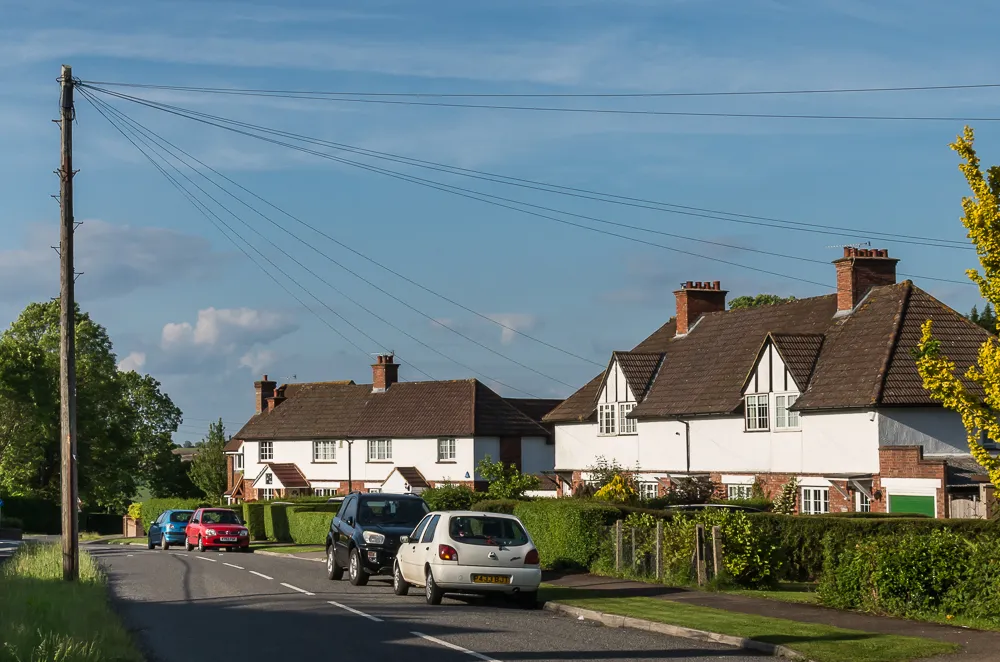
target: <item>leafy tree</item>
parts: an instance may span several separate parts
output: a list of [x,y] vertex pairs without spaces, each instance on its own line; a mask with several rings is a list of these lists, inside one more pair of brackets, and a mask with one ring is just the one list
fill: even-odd
[[635,480],[619,472],[609,482],[596,491],[594,495],[596,499],[620,503],[633,503],[638,500],[639,494],[635,486]]
[[466,510],[472,506],[475,493],[472,489],[465,485],[445,484],[423,490],[421,496],[433,511]]
[[185,441],[183,445],[184,448],[190,448],[194,447],[194,444],[189,440],[187,441]]
[[227,462],[223,450],[226,443],[225,428],[221,417],[216,423],[210,423],[208,433],[200,447],[200,451],[191,462],[190,475],[192,482],[210,499],[220,502],[227,488]]
[[637,493],[638,489],[635,481],[635,472],[627,470],[615,460],[608,461],[604,456],[596,456],[595,463],[586,469],[590,476],[590,481],[598,491],[610,483],[617,477],[621,477],[631,484],[632,487]]
[[[959,413],[967,432],[967,439],[971,454],[988,473],[991,483],[1000,489],[1000,460],[989,453],[981,443],[983,433],[992,441],[1000,441],[1000,422],[997,417],[997,407],[1000,403],[1000,343],[994,338],[987,339],[979,349],[978,360],[961,377],[957,375],[955,363],[941,354],[941,341],[934,337],[932,321],[928,320],[923,324],[921,340],[915,353],[918,370],[929,393],[946,407]],[[962,161],[959,167],[971,189],[972,196],[962,198],[963,216],[961,220],[976,248],[982,270],[970,269],[966,274],[979,288],[981,296],[994,307],[1000,305],[1000,166],[992,166],[984,174],[974,147],[974,131],[966,125],[964,132],[949,146],[958,153]],[[970,387],[974,384],[983,390],[983,398]]]
[[755,296],[748,295],[740,296],[729,301],[729,310],[759,307],[773,305],[795,301],[796,297],[793,296],[783,297],[771,294],[759,294]]
[[994,309],[990,303],[987,303],[982,312],[978,311],[976,306],[973,307],[968,317],[972,322],[993,333],[997,333],[997,320]]
[[527,491],[537,489],[540,481],[536,476],[521,473],[514,463],[507,465],[500,461],[494,462],[488,454],[477,464],[477,473],[490,483],[487,492],[488,499],[522,499]]

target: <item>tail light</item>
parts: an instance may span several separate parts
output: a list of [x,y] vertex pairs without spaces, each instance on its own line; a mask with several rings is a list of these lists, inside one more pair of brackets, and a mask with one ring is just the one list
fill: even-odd
[[440,544],[438,551],[439,558],[442,560],[453,561],[458,562],[458,554],[457,550],[449,545],[444,544]]
[[537,549],[532,549],[525,555],[525,559],[524,561],[525,565],[539,565],[539,555]]

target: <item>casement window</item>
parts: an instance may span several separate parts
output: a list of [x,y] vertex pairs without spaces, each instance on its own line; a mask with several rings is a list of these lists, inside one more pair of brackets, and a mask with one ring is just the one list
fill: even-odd
[[392,439],[374,439],[368,441],[368,462],[379,461],[386,461],[392,459]]
[[381,488],[368,488],[368,493],[374,494],[383,492]]
[[332,462],[336,460],[336,442],[331,440],[313,441],[313,462]]
[[752,495],[752,485],[736,484],[730,484],[726,486],[727,490],[727,499],[750,499]]
[[802,488],[802,498],[800,512],[807,515],[825,514],[829,513],[829,488],[807,488]]
[[641,482],[639,485],[639,493],[641,499],[652,499],[658,497],[659,491],[659,484],[656,482]]
[[233,455],[233,467],[234,471],[242,471],[244,468],[244,457],[242,452]]
[[272,500],[274,497],[274,489],[270,488],[264,488],[266,489],[260,490],[261,494],[261,500]]
[[871,512],[871,506],[869,497],[861,492],[856,492],[855,504],[856,508],[855,507],[856,512],[864,512],[866,513]]
[[264,462],[273,460],[273,442],[269,441],[263,441],[259,443],[259,462]]
[[265,479],[265,484],[269,485],[273,484],[273,475],[270,473],[266,473],[264,477]]
[[619,403],[620,425],[620,434],[636,434],[637,430],[637,421],[633,418],[626,418],[626,415],[632,411],[635,406],[635,403],[628,402],[630,403]]
[[607,403],[605,404],[600,404],[598,408],[599,422],[599,434],[604,435],[613,435],[617,434],[616,416],[617,403]]
[[438,440],[438,462],[453,461],[456,459],[456,440],[453,438],[443,438]]
[[746,430],[750,431],[769,430],[768,402],[769,394],[760,394],[758,395],[747,395],[745,399],[745,408]]
[[775,395],[775,429],[797,429],[800,427],[799,418],[799,412],[787,409],[797,400],[798,394],[789,394],[785,395]]

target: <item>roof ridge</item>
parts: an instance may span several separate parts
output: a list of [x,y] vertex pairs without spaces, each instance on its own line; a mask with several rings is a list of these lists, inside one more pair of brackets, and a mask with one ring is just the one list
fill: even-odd
[[886,349],[886,355],[875,380],[875,386],[871,403],[876,406],[881,403],[886,381],[896,346],[897,346],[913,289],[913,284],[911,280],[906,280],[901,283],[903,291],[898,310],[893,321],[893,326]]

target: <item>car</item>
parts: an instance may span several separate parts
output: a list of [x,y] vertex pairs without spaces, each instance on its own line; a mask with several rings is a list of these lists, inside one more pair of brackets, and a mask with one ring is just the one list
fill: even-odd
[[184,543],[186,526],[195,511],[189,510],[166,510],[148,527],[147,537],[148,549],[153,549],[157,546],[164,550],[168,549],[171,544],[179,545]]
[[513,597],[525,607],[534,607],[537,603],[537,593],[541,578],[538,551],[521,521],[513,515],[468,511],[452,511],[428,513],[401,545],[393,571],[393,587],[396,595],[406,595],[411,586],[423,587],[427,604],[439,605],[445,593],[502,594]]
[[345,498],[339,510],[332,520],[326,541],[327,565],[327,577],[332,580],[341,580],[346,569],[351,583],[356,586],[366,585],[370,576],[391,576],[400,537],[411,533],[416,525],[430,510],[421,497],[412,494],[352,493]]
[[236,512],[230,509],[216,508],[202,508],[195,511],[188,524],[185,531],[185,547],[187,551],[192,551],[195,547],[202,552],[208,549],[225,549],[233,551],[249,552],[249,530],[244,526]]

